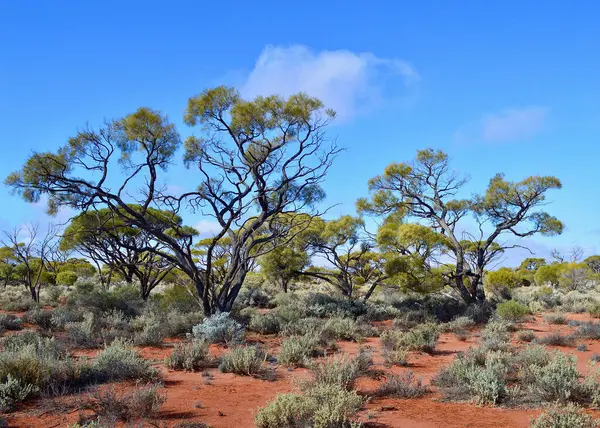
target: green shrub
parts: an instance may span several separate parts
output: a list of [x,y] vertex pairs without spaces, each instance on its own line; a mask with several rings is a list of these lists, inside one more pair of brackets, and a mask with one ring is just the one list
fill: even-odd
[[69,340],[75,346],[85,348],[92,348],[96,346],[96,340],[98,325],[96,316],[92,313],[86,313],[82,322],[74,322],[65,324]]
[[324,428],[343,428],[353,426],[351,422],[352,418],[364,404],[364,399],[354,391],[348,391],[336,385],[317,385],[304,394],[287,393],[279,395],[260,410],[255,418],[255,427],[260,428],[297,428],[301,427]]
[[600,302],[594,302],[588,306],[588,313],[594,318],[600,318]]
[[76,282],[78,278],[78,274],[72,271],[64,271],[59,273],[58,273],[56,277],[56,283],[59,285],[73,286]]
[[4,412],[12,410],[16,404],[20,403],[30,396],[38,392],[38,388],[32,384],[24,383],[21,379],[15,378],[10,374],[8,374],[5,381],[0,384],[0,412]]
[[429,392],[428,388],[422,384],[422,380],[415,378],[413,371],[407,371],[400,375],[391,375],[377,390],[376,395],[381,396],[399,398],[420,398]]
[[244,336],[244,330],[241,324],[238,323],[230,317],[229,313],[222,312],[205,319],[199,324],[193,327],[192,332],[193,337],[199,339],[204,339],[210,343],[242,343]]
[[391,350],[395,350],[401,347],[402,340],[404,333],[397,330],[392,329],[390,330],[386,330],[381,333],[379,337],[382,345],[384,349]]
[[151,381],[156,379],[159,375],[158,371],[151,366],[150,362],[140,357],[130,343],[118,339],[109,345],[99,354],[94,362],[93,366],[96,376],[101,380],[108,381],[132,379]]
[[157,346],[161,345],[165,337],[167,332],[165,328],[165,323],[156,320],[156,321],[149,323],[145,324],[142,330],[135,335],[134,341],[136,345],[149,346]]
[[38,326],[44,330],[51,330],[54,326],[52,320],[52,311],[35,308],[25,313],[23,317],[23,322],[33,324]]
[[177,344],[170,356],[166,358],[165,363],[169,368],[176,370],[182,370],[193,371],[203,369],[211,366],[215,363],[209,356],[209,346],[205,341],[197,340],[193,340],[189,343],[183,343]]
[[530,314],[530,311],[528,307],[517,302],[513,300],[508,301],[504,302],[497,305],[496,312],[500,318],[512,322],[518,322],[523,321],[526,316]]
[[482,331],[481,336],[484,342],[488,341],[492,341],[507,342],[510,340],[512,324],[509,322],[500,320],[498,321],[492,321],[488,323]]
[[447,323],[443,324],[441,327],[442,331],[447,332],[462,332],[469,329],[475,325],[475,323],[472,318],[465,316],[460,316]]
[[534,331],[530,330],[522,330],[517,332],[517,339],[522,342],[529,342],[533,341],[536,337]]
[[263,371],[263,364],[266,359],[266,354],[264,350],[255,346],[240,346],[234,348],[223,356],[219,369],[225,373],[233,373],[241,375],[251,376],[260,375]]
[[568,404],[565,406],[555,406],[551,408],[543,413],[531,423],[531,428],[597,428],[599,424],[594,420],[592,416],[585,414],[581,408],[573,404]]
[[395,365],[406,366],[408,365],[408,350],[404,348],[399,348],[392,350],[384,350],[384,361],[387,366],[391,366]]
[[[311,363],[310,368],[313,377],[312,381],[307,382],[307,385],[336,385],[343,389],[350,390],[353,388],[355,382],[358,378],[366,373],[372,363],[370,356],[364,352],[360,352],[355,358],[351,358],[346,354],[334,357],[321,362]],[[310,386],[306,386],[308,389]]]
[[320,335],[322,330],[323,320],[317,318],[311,317],[309,318],[302,318],[296,321],[285,324],[280,331],[281,335],[286,336],[292,336],[315,335]]
[[280,328],[280,318],[275,314],[271,313],[265,314],[260,314],[256,313],[251,316],[250,322],[248,328],[252,331],[262,334],[274,334],[279,332]]
[[412,329],[402,336],[400,343],[410,350],[421,351],[429,353],[433,352],[437,344],[440,333],[436,324],[430,323],[420,325]]
[[557,351],[553,353],[549,362],[543,366],[534,365],[530,366],[531,374],[531,382],[528,386],[531,395],[539,400],[552,402],[557,401],[564,403],[581,399],[582,385],[579,380],[579,374],[576,368],[576,360],[574,356],[569,356]]
[[567,324],[568,320],[564,314],[556,313],[551,313],[553,314],[548,314],[544,315],[543,319],[550,324],[563,325]]
[[323,334],[332,339],[337,340],[359,340],[362,336],[361,329],[355,320],[349,318],[333,317],[326,321],[323,327]]
[[277,359],[279,363],[285,366],[290,366],[299,367],[304,366],[309,362],[311,357],[315,356],[319,348],[318,343],[319,339],[313,335],[306,335],[304,336],[292,336],[283,340],[281,344]]

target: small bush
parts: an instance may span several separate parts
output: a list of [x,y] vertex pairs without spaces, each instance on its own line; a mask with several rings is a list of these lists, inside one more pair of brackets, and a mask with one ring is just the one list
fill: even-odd
[[93,410],[99,419],[128,421],[134,419],[146,418],[155,415],[166,400],[166,395],[159,392],[156,386],[146,386],[144,387],[138,387],[128,393],[118,392],[112,387],[97,391],[92,396],[92,400],[86,405],[89,409]]
[[102,380],[108,381],[132,379],[138,379],[150,381],[156,379],[159,375],[156,369],[151,366],[150,362],[140,357],[130,343],[117,339],[100,353],[94,362],[94,370],[97,377]]
[[590,322],[586,322],[579,325],[578,334],[584,338],[597,340],[600,339],[600,323]]
[[0,384],[0,412],[4,412],[12,410],[16,404],[20,403],[30,396],[38,392],[38,388],[31,384],[26,383],[17,378],[14,377],[10,374],[8,374],[5,381]]
[[483,330],[481,336],[484,341],[490,341],[509,342],[511,334],[510,331],[512,328],[512,323],[505,321],[492,321],[487,324]]
[[52,321],[52,311],[35,308],[25,313],[23,317],[23,322],[33,324],[38,326],[42,329],[48,331],[53,329],[54,325]]
[[534,331],[530,330],[523,330],[517,332],[517,339],[522,342],[529,342],[533,341],[536,337]]
[[327,320],[323,327],[323,333],[332,339],[337,340],[359,340],[362,336],[361,329],[354,320],[347,318],[334,317]]
[[518,322],[523,321],[526,316],[530,314],[529,308],[513,300],[508,301],[504,302],[497,305],[496,312],[500,318],[512,322]]
[[547,345],[560,346],[571,347],[575,345],[576,339],[575,335],[569,335],[561,334],[557,332],[552,332],[544,336],[536,339],[536,342],[542,344]]
[[251,376],[260,375],[263,371],[263,364],[266,358],[266,352],[257,346],[240,346],[234,348],[228,353],[223,356],[219,369],[225,373],[233,373],[241,375]]
[[544,315],[543,319],[550,324],[562,325],[566,325],[567,323],[567,319],[564,314],[556,313],[552,313],[554,314],[548,314]]
[[558,351],[552,354],[551,360],[545,365],[541,367],[536,365],[530,366],[531,374],[531,382],[528,386],[531,395],[539,400],[552,402],[557,401],[564,403],[570,401],[577,401],[580,397],[582,386],[579,380],[579,374],[576,368],[576,360],[574,356],[568,356]]
[[20,330],[21,328],[21,320],[15,316],[11,314],[0,314],[0,327],[1,327],[7,330]]
[[145,324],[142,330],[135,335],[134,341],[136,345],[149,346],[157,346],[161,345],[165,337],[167,332],[165,328],[165,324],[157,320],[156,321]]
[[472,318],[465,316],[460,316],[449,322],[442,325],[441,327],[443,332],[462,332],[469,329],[470,327],[474,326],[475,323]]
[[357,425],[351,425],[352,418],[365,402],[355,391],[348,391],[336,385],[318,385],[304,394],[289,393],[285,394],[280,394],[263,408],[260,409],[255,419],[255,427],[260,428],[297,428],[302,427],[325,428],[344,428]]
[[313,377],[313,381],[306,384],[308,385],[336,385],[343,389],[350,390],[352,389],[357,378],[365,374],[371,364],[370,356],[363,352],[360,352],[355,358],[350,358],[345,354],[341,356],[337,356],[322,362],[313,363],[310,367]]
[[192,332],[193,337],[199,339],[204,339],[210,343],[242,343],[244,336],[244,330],[241,324],[238,323],[230,317],[229,313],[224,312],[210,316],[212,317],[207,318],[201,323],[193,327]]
[[392,375],[378,388],[376,395],[397,398],[419,398],[428,393],[428,388],[422,384],[422,380],[415,378],[413,371],[407,371],[400,375]]
[[573,404],[568,404],[565,406],[555,406],[541,414],[539,417],[532,421],[531,428],[594,428],[598,427],[598,423],[589,415],[585,414],[581,408]]
[[436,324],[430,323],[420,325],[414,328],[401,337],[401,344],[411,350],[421,351],[429,353],[433,352],[437,344],[440,333]]
[[98,326],[97,319],[93,313],[89,313],[84,315],[84,319],[82,322],[72,323],[67,323],[66,328],[70,342],[77,347],[88,348],[92,348],[96,346],[96,338]]
[[392,350],[384,350],[384,359],[385,365],[390,366],[397,365],[404,366],[408,366],[408,350],[403,348],[399,348]]
[[279,332],[281,326],[280,324],[280,320],[275,314],[270,313],[266,314],[252,314],[248,328],[252,331],[262,334],[275,334]]
[[177,344],[170,356],[166,358],[165,363],[169,368],[176,370],[182,370],[193,371],[203,369],[211,366],[215,363],[209,356],[209,346],[205,341],[197,340],[193,340],[189,343],[183,343]]
[[305,366],[311,357],[315,356],[319,348],[318,343],[318,338],[311,335],[306,335],[304,336],[292,336],[282,341],[277,359],[279,363],[285,366],[293,366],[298,367]]

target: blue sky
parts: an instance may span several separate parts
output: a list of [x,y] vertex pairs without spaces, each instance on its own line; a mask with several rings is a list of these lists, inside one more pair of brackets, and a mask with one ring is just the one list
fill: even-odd
[[[339,119],[329,131],[347,151],[338,158],[325,184],[329,202],[336,205],[335,214],[354,212],[354,201],[367,193],[367,179],[381,172],[389,162],[410,160],[418,148],[441,148],[451,155],[455,169],[472,176],[466,192],[483,190],[492,174],[503,171],[512,180],[535,174],[556,175],[563,181],[563,189],[551,194],[548,210],[567,224],[562,237],[535,239],[528,244],[541,257],[554,246],[565,250],[576,244],[585,248],[588,254],[599,252],[600,226],[593,220],[600,209],[597,187],[600,127],[600,57],[598,53],[600,4],[595,2],[523,1],[488,2],[472,1],[329,2],[320,0],[296,3],[274,2],[32,1],[0,2],[0,120],[1,137],[0,177],[16,169],[32,151],[55,149],[85,124],[98,125],[105,119],[117,118],[145,105],[162,110],[180,125],[187,98],[206,88],[224,83],[237,86],[246,95],[308,91],[339,111]],[[0,187],[0,229],[31,221],[45,221],[42,207],[25,204]],[[193,187],[194,174],[180,167],[169,170],[169,184]],[[199,224],[202,218],[188,217],[188,224]],[[192,132],[181,124],[180,131],[184,136]]]

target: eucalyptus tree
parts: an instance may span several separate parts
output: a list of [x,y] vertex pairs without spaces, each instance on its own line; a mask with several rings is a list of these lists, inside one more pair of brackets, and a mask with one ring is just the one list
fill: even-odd
[[[289,230],[276,224],[280,213],[318,215],[316,206],[325,197],[320,185],[339,149],[326,137],[325,129],[335,115],[319,101],[302,93],[284,99],[278,96],[260,97],[246,102],[233,88],[216,87],[189,99],[184,119],[187,125],[200,128],[200,134],[189,137],[184,144],[184,163],[190,170],[189,177],[196,189],[175,195],[167,187],[164,172],[173,162],[182,141],[174,125],[160,112],[144,107],[121,119],[112,121],[97,129],[87,129],[79,132],[57,151],[32,154],[20,170],[11,174],[5,182],[27,201],[36,202],[46,195],[50,213],[56,213],[60,207],[67,206],[84,211],[108,209],[127,224],[145,231],[166,248],[158,254],[175,265],[191,279],[206,314],[230,310],[251,265],[254,247],[276,241],[284,246]],[[220,227],[206,251],[205,264],[199,265],[193,250],[194,234],[175,223],[168,231],[149,222],[146,214],[151,207],[179,215],[184,209],[201,218],[212,218]],[[213,282],[213,254],[218,243],[225,235],[231,239],[231,262],[221,283]]]
[[[507,249],[519,246],[500,241],[506,234],[520,239],[538,234],[549,236],[562,233],[563,225],[559,220],[539,208],[546,203],[546,195],[549,190],[561,188],[560,180],[551,176],[532,176],[517,182],[508,181],[502,174],[495,175],[482,195],[461,199],[456,197],[468,180],[451,171],[448,155],[440,151],[428,149],[418,151],[415,159],[408,163],[394,163],[385,168],[384,173],[369,180],[369,189],[372,194],[370,200],[362,199],[358,201],[359,211],[386,216],[392,214],[422,221],[445,236],[448,246],[448,255],[453,258],[453,268],[448,277],[448,284],[456,290],[466,302],[480,302],[486,299],[482,283],[485,269],[493,259]],[[467,216],[473,219],[477,226],[469,230],[464,221]]]
[[[132,283],[134,279],[138,280],[141,297],[146,300],[154,288],[169,275],[175,265],[162,255],[168,252],[168,248],[145,229],[127,221],[128,213],[120,213],[120,209],[112,210],[105,208],[94,211],[87,211],[73,218],[63,233],[60,242],[60,249],[64,251],[75,251],[95,261],[100,272],[103,266],[109,273],[118,272],[127,283]],[[147,224],[156,230],[173,235],[173,225],[190,236],[196,232],[182,225],[182,218],[167,211],[150,208],[146,210],[145,217]],[[137,212],[143,208],[139,205],[132,205],[128,207]]]
[[44,285],[53,284],[55,275],[48,270],[49,261],[58,244],[57,239],[57,228],[53,226],[49,226],[47,232],[40,232],[39,225],[28,225],[23,228],[16,228],[11,231],[4,231],[4,237],[0,240],[5,249],[13,250],[10,259],[15,262],[12,276],[17,284],[22,284],[30,293],[33,300],[39,302],[41,289]]

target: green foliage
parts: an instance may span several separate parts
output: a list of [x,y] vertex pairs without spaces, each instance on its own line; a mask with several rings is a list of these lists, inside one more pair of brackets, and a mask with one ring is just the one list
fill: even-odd
[[12,410],[16,404],[20,403],[30,396],[38,392],[38,388],[34,385],[22,382],[21,380],[12,376],[12,374],[8,374],[5,381],[0,384],[0,412],[4,412]]
[[266,357],[265,351],[259,347],[255,346],[240,346],[234,348],[223,356],[219,368],[223,373],[233,373],[248,376],[253,376],[261,374],[264,370],[263,364],[264,364]]
[[313,380],[306,383],[305,388],[309,388],[313,385],[334,385],[346,390],[351,390],[359,377],[365,374],[372,364],[372,361],[369,355],[362,350],[356,357],[352,358],[345,354],[331,358],[321,362],[311,363],[310,368],[313,378]]
[[297,428],[302,427],[325,428],[349,428],[357,425],[352,425],[351,418],[363,405],[364,399],[354,391],[348,391],[335,385],[318,385],[303,394],[290,393],[280,394],[265,407],[260,409],[255,419],[256,428]]
[[432,323],[426,323],[428,324],[419,325],[403,335],[400,341],[400,345],[412,350],[431,353],[435,350],[440,334],[438,326]]
[[266,314],[253,314],[251,317],[250,322],[248,326],[249,330],[257,332],[263,334],[274,334],[279,332],[280,328],[280,319],[277,315],[272,313]]
[[299,272],[309,265],[310,259],[306,251],[289,246],[281,246],[261,257],[259,261],[261,268],[261,272],[268,280],[273,281],[285,292],[287,292],[289,282],[299,277]]
[[599,424],[592,416],[584,413],[583,409],[571,403],[564,406],[554,406],[542,413],[539,417],[532,421],[530,428],[597,428]]
[[312,335],[305,335],[303,336],[292,336],[287,338],[282,341],[277,358],[278,362],[283,365],[297,367],[305,366],[310,362],[310,358],[316,355],[319,348],[319,337]]
[[548,284],[553,287],[557,287],[559,284],[559,278],[563,265],[558,263],[552,263],[554,264],[540,266],[535,273],[534,278],[536,285],[542,286]]
[[76,272],[70,271],[62,271],[57,274],[56,279],[56,283],[59,285],[73,286],[76,282],[78,278],[78,276]]
[[209,347],[206,342],[199,340],[193,340],[188,343],[178,343],[175,347],[170,356],[165,359],[165,364],[170,368],[176,370],[197,371],[211,366],[215,363],[209,355]]
[[107,381],[124,380],[128,379],[145,380],[149,381],[157,379],[159,375],[158,371],[152,367],[149,361],[140,357],[131,344],[121,340],[116,340],[104,348],[104,350],[99,354],[94,362],[94,369],[98,378]]
[[136,387],[132,390],[128,392],[123,391],[119,392],[113,387],[105,388],[92,393],[91,400],[87,403],[86,407],[93,411],[98,418],[102,420],[116,421],[119,420],[126,422],[131,420],[151,417],[155,415],[166,400],[166,394],[159,392],[158,387],[151,385]]
[[499,317],[505,320],[512,322],[519,322],[524,320],[524,318],[530,314],[529,308],[513,300],[508,300],[510,301],[503,302],[497,305],[496,311]]
[[520,283],[519,278],[516,272],[509,268],[504,267],[494,271],[488,272],[485,277],[484,283],[487,291],[498,296],[510,295],[510,291]]

